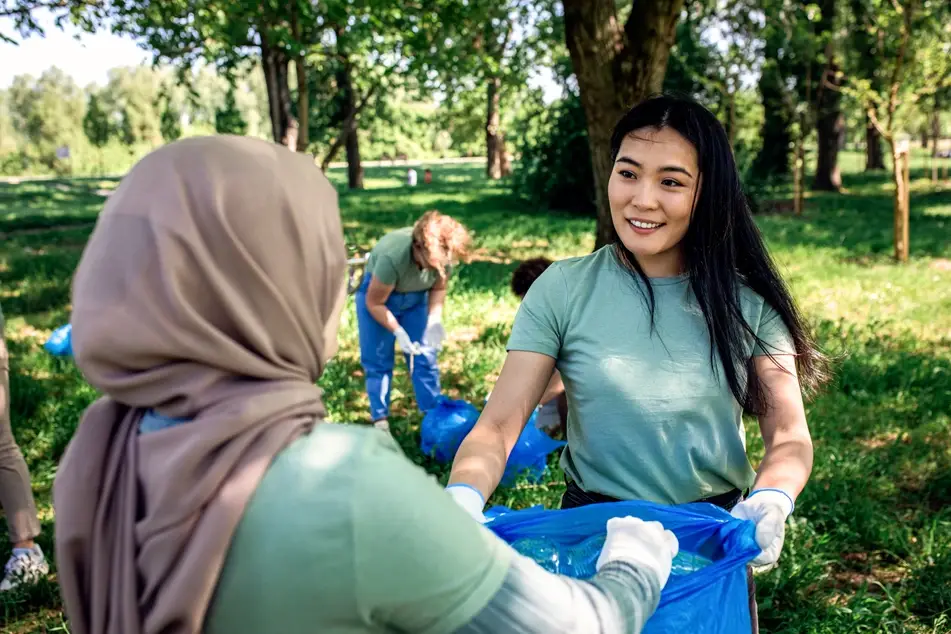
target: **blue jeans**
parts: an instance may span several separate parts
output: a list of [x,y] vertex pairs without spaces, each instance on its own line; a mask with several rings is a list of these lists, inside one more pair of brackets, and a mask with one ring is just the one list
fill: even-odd
[[[366,307],[366,294],[371,275],[367,275],[355,295],[356,313],[362,366],[365,372],[367,393],[369,398],[371,420],[376,421],[389,416],[391,386],[395,357],[395,336],[374,319]],[[428,291],[407,293],[392,293],[385,304],[412,340],[421,343],[428,321]],[[424,345],[422,354],[414,356],[411,380],[419,409],[424,412],[434,407],[441,392],[436,350]],[[408,366],[410,355],[404,355]]]

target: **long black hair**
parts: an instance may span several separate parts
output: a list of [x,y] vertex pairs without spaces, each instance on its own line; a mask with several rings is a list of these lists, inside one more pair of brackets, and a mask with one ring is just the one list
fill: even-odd
[[[768,252],[754,220],[725,131],[715,115],[688,97],[664,94],[650,98],[638,104],[622,117],[614,129],[611,141],[612,161],[616,160],[623,139],[636,130],[671,128],[693,145],[697,153],[701,182],[688,228],[681,244],[690,284],[706,322],[711,342],[711,363],[717,372],[715,355],[719,354],[729,388],[748,413],[764,414],[769,400],[748,356],[747,347],[750,336],[772,357],[768,344],[764,344],[742,315],[739,284],[744,284],[757,293],[777,312],[790,332],[795,346],[797,370],[802,388],[809,395],[826,379],[826,359],[818,349],[786,286]],[[653,323],[655,300],[650,281],[632,253],[625,247],[614,231],[614,247],[620,260],[642,279]]]

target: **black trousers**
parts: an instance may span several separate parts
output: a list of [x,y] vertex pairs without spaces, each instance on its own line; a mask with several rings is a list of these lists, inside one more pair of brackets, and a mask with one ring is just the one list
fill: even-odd
[[[562,498],[561,509],[581,507],[591,504],[622,501],[616,498],[598,493],[585,491],[572,481],[568,481],[566,490]],[[743,493],[737,489],[721,494],[696,501],[713,504],[729,511],[744,498]],[[747,568],[748,584],[748,596],[752,627],[752,634],[759,634],[758,615],[758,609],[755,596],[755,584],[752,573],[752,568]]]

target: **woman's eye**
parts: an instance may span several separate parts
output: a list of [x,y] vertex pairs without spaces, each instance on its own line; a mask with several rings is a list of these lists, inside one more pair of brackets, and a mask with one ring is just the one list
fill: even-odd
[[628,170],[621,170],[619,173],[622,177],[630,179],[631,178],[636,178],[636,175],[632,172]]
[[664,179],[662,182],[663,185],[669,187],[681,187],[682,185],[678,181],[671,179]]

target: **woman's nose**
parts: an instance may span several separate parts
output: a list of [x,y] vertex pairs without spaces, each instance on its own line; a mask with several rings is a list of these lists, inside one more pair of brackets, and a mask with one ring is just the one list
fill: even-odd
[[657,208],[658,204],[655,188],[649,182],[639,181],[632,187],[630,202],[631,205],[640,209],[653,209]]

